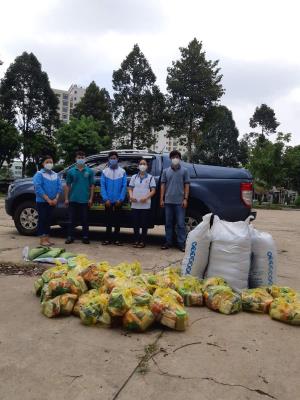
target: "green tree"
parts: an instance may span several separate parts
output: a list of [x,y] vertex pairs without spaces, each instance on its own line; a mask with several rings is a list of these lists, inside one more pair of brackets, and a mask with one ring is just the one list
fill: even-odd
[[193,146],[197,143],[201,135],[202,122],[207,113],[212,106],[217,104],[224,92],[221,82],[222,76],[218,67],[218,61],[207,60],[206,55],[202,48],[202,43],[195,38],[190,42],[186,48],[180,48],[181,56],[179,60],[172,62],[172,66],[168,68],[167,83],[167,89],[168,93],[167,100],[167,109],[168,117],[167,122],[169,127],[168,134],[171,137],[179,137],[181,144],[187,145],[187,156],[190,160]]
[[83,115],[87,117],[91,116],[96,120],[103,122],[102,127],[103,131],[99,134],[105,136],[111,134],[112,128],[112,103],[108,91],[104,88],[99,88],[93,80],[86,90],[85,94],[80,101],[76,106],[73,111],[73,115],[75,118],[79,118]]
[[132,148],[148,148],[157,142],[157,132],[163,128],[165,100],[156,83],[156,78],[147,60],[136,43],[132,50],[121,64],[121,68],[113,72],[113,83],[114,95],[113,110],[115,130],[115,136],[121,145]]
[[71,163],[74,159],[76,151],[81,150],[85,152],[87,156],[109,148],[112,139],[108,136],[99,137],[99,132],[101,129],[102,122],[96,120],[92,117],[88,117],[82,116],[80,119],[72,118],[69,124],[65,124],[58,129],[56,136],[59,149],[59,153],[65,162],[65,164]]
[[275,114],[274,110],[265,104],[261,104],[261,106],[260,107],[256,107],[255,111],[252,117],[250,118],[249,123],[250,127],[253,128],[260,127],[261,129],[261,135],[263,136],[267,136],[271,134],[275,133],[277,128],[280,124],[277,120]]
[[299,192],[300,194],[300,145],[296,146],[287,148],[284,157],[284,164],[286,179],[286,184],[289,189],[292,189]]
[[225,106],[213,106],[207,113],[202,124],[202,134],[198,144],[196,144],[196,149],[193,158],[197,157],[199,162],[200,161],[206,164],[225,166],[236,167],[240,164],[240,144],[238,140],[239,133],[232,116],[232,112]]
[[1,82],[0,91],[0,115],[9,122],[16,125],[21,134],[22,140],[23,166],[23,175],[24,177],[26,163],[29,156],[28,152],[34,140],[36,134],[45,134],[49,136],[52,134],[54,128],[58,123],[58,112],[57,114],[58,99],[50,87],[48,76],[46,72],[42,71],[40,62],[33,53],[23,52],[8,68]]
[[6,121],[0,118],[0,169],[5,161],[9,165],[13,159],[19,155],[21,145],[20,136],[16,128],[12,125]]
[[285,153],[287,144],[290,139],[290,134],[278,133],[275,143],[265,138],[263,142],[258,137],[256,141],[256,145],[252,146],[249,161],[248,168],[252,173],[256,179],[269,188],[273,186],[284,186],[286,176],[285,161]]

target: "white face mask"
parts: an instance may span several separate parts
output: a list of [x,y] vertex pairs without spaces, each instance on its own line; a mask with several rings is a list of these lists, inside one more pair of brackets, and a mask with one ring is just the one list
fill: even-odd
[[180,159],[178,158],[172,158],[171,163],[172,161],[172,165],[176,166],[179,165],[180,161]]
[[140,166],[139,164],[139,169],[141,172],[145,172],[147,170],[147,166],[142,164]]
[[50,171],[51,170],[53,169],[53,163],[46,163],[44,166],[45,169]]

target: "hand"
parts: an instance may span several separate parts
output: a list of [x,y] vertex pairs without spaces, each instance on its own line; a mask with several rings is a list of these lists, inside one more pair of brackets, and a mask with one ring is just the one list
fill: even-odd
[[122,204],[122,202],[118,200],[115,204],[116,209],[117,208],[120,208]]
[[53,206],[54,205],[53,202],[55,200],[48,199],[47,201],[50,206]]
[[148,199],[147,197],[143,197],[145,198],[141,198],[140,201],[142,203],[146,203]]
[[65,199],[64,203],[67,208],[69,205],[69,200],[67,199]]
[[130,200],[130,202],[137,202],[137,199],[133,197],[131,197]]
[[182,208],[186,209],[188,205],[188,202],[185,198],[182,203]]
[[163,208],[164,208],[164,200],[160,200],[160,207]]
[[108,208],[110,208],[111,207],[111,203],[108,199],[105,203],[105,207]]
[[52,206],[56,206],[58,201],[56,198],[52,200]]
[[88,207],[91,207],[93,204],[93,199],[89,199],[88,203]]

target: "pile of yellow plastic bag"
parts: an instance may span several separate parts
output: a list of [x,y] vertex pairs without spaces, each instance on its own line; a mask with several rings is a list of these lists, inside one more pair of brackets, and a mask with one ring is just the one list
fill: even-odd
[[60,316],[72,315],[78,316],[84,325],[98,325],[109,327],[122,325],[125,329],[140,332],[144,332],[154,324],[160,324],[174,330],[183,331],[188,327],[188,314],[185,306],[201,306],[205,305],[210,309],[226,315],[237,313],[242,310],[265,313],[269,313],[272,318],[296,325],[300,324],[300,305],[299,296],[295,290],[285,287],[274,286],[251,289],[246,289],[239,293],[235,292],[222,277],[212,277],[201,280],[192,276],[181,276],[179,268],[167,268],[157,273],[143,273],[139,262],[121,263],[115,266],[111,266],[106,262],[97,262],[79,254],[66,264],[58,263],[44,272],[34,283],[35,293],[40,296],[42,313],[49,318]]

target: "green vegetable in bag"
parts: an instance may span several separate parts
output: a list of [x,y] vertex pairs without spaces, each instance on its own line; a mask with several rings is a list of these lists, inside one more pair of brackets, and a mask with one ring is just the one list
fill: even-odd
[[34,248],[29,251],[28,258],[31,262],[32,261],[49,251],[51,249],[48,247],[36,247],[38,248]]
[[38,257],[37,260],[40,258],[57,258],[61,253],[65,251],[65,249],[61,248],[51,248],[50,250],[45,253],[42,254],[42,256]]

